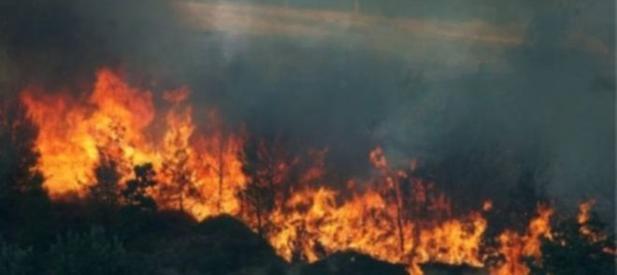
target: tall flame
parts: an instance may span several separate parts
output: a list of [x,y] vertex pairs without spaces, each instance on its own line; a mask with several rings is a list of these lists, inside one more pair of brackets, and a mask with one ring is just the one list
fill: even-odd
[[499,235],[498,239],[500,244],[500,252],[505,258],[505,262],[501,265],[491,271],[493,275],[529,274],[530,270],[525,263],[525,258],[530,257],[537,261],[541,261],[542,254],[540,249],[542,238],[551,238],[551,232],[550,219],[553,214],[554,210],[545,206],[539,206],[536,217],[532,218],[528,226],[527,231],[522,234],[514,231],[508,230]]
[[[117,74],[106,68],[98,72],[92,91],[87,98],[71,96],[66,93],[56,93],[49,95],[35,88],[26,89],[22,94],[22,100],[27,108],[30,116],[39,129],[36,145],[41,155],[38,167],[46,177],[45,186],[51,196],[57,199],[72,192],[82,196],[94,181],[93,171],[99,160],[100,151],[110,155],[124,168],[121,172],[124,179],[129,176],[132,166],[149,162],[160,172],[157,176],[161,186],[153,193],[160,207],[169,208],[181,207],[199,218],[221,213],[236,214],[239,210],[239,203],[234,195],[245,183],[238,152],[242,145],[241,137],[230,134],[225,135],[221,129],[214,129],[212,135],[205,136],[197,134],[192,117],[192,109],[184,103],[190,92],[185,88],[166,92],[164,98],[169,106],[166,114],[157,114],[152,92],[131,87]],[[162,134],[157,135],[153,125],[162,122],[163,126]],[[218,125],[215,114],[205,118],[211,124]]]

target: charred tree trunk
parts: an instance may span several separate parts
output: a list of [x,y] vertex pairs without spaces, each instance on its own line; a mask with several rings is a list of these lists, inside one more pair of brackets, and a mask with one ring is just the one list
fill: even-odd
[[257,205],[256,209],[257,225],[258,235],[263,238],[264,236],[263,228],[262,213],[263,208],[262,210],[263,205],[261,195],[258,195],[257,198]]
[[223,152],[226,146],[226,144],[225,140],[221,134],[221,139],[219,143],[218,162],[218,200],[217,204],[218,212],[221,213],[222,211],[223,189],[225,167],[224,152]]
[[275,161],[271,159],[268,163],[267,168],[267,179],[268,189],[268,200],[265,202],[268,203],[268,207],[275,207],[277,204],[277,199],[275,187],[275,183],[276,163]]
[[402,199],[399,181],[397,180],[393,180],[393,182],[395,189],[396,204],[397,216],[397,223],[399,239],[400,251],[404,253],[405,247],[405,243],[403,229],[403,218]]

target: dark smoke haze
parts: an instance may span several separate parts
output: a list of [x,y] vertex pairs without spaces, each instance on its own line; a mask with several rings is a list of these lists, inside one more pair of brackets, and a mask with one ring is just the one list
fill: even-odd
[[[244,123],[254,135],[278,135],[289,141],[290,149],[329,147],[328,166],[342,177],[368,173],[367,152],[380,143],[395,162],[414,157],[425,163],[424,173],[462,201],[491,197],[506,199],[521,182],[537,186],[538,193],[545,193],[559,205],[572,205],[584,198],[595,197],[600,211],[613,218],[615,203],[615,151],[614,12],[613,1],[513,1],[509,3],[484,0],[464,1],[360,1],[360,11],[353,11],[353,1],[195,1],[216,9],[229,4],[271,8],[285,6],[300,12],[328,10],[351,15],[324,36],[250,29],[201,28],[191,22],[181,7],[186,1],[141,0],[85,1],[4,0],[0,5],[0,89],[10,95],[29,83],[55,90],[87,91],[97,68],[107,66],[121,70],[133,81],[157,90],[184,85],[191,87],[194,106],[217,106],[232,126]],[[409,19],[427,23],[419,30],[427,32],[424,36],[402,32],[387,36],[389,25]],[[470,34],[486,35],[485,28],[514,41],[495,45],[487,39],[469,40]],[[446,40],[432,33],[431,24],[461,26]],[[381,25],[355,29],[359,14],[379,19]]]

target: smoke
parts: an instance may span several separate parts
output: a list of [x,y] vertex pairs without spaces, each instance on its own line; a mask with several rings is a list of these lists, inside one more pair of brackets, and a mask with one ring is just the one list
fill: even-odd
[[567,3],[556,1],[548,4],[532,6],[525,33],[525,43],[507,50],[499,59],[508,67],[503,71],[494,70],[489,64],[452,79],[440,79],[430,82],[416,103],[402,106],[394,102],[392,115],[384,122],[382,132],[391,134],[390,151],[405,151],[402,155],[416,154],[434,164],[431,173],[448,188],[462,192],[465,197],[475,196],[507,199],[510,194],[506,191],[524,182],[530,183],[556,203],[565,206],[572,206],[584,199],[594,197],[599,200],[599,210],[609,217],[613,217],[615,204],[615,136],[614,105],[614,52],[586,48],[575,41],[582,31],[605,42],[608,47],[612,47],[614,38],[612,21],[589,17],[595,12],[605,13],[607,18],[614,18],[612,4],[608,2],[593,2]]
[[468,5],[451,6],[455,1],[360,1],[360,9],[355,16],[349,5],[327,1],[292,1],[287,9],[276,2],[201,1],[217,15],[207,28],[194,22],[200,13],[186,19],[185,1],[144,0],[122,1],[8,1],[0,3],[0,81],[4,92],[15,92],[25,85],[34,84],[54,89],[86,91],[98,67],[107,66],[121,70],[133,81],[157,90],[186,84],[193,90],[191,98],[196,106],[216,106],[230,125],[245,125],[255,136],[283,136],[291,150],[328,147],[327,165],[341,177],[368,174],[368,150],[381,144],[396,165],[415,157],[423,163],[423,172],[464,202],[489,197],[506,200],[520,182],[530,182],[556,202],[569,205],[587,197],[596,197],[601,211],[614,215],[614,52],[613,4],[609,1],[590,1],[590,5],[560,1],[521,1],[509,4],[478,0]]
[[123,69],[145,75],[162,70],[171,63],[174,54],[184,47],[186,31],[178,31],[177,16],[172,10],[170,2],[158,0],[150,1],[81,1],[71,0],[49,1],[44,0],[22,1],[10,1],[2,1],[0,6],[2,21],[0,25],[0,37],[1,49],[8,58],[3,65],[13,88],[28,84],[41,85],[52,90],[56,89],[75,88],[76,82],[81,84],[91,82],[95,71],[104,65]]

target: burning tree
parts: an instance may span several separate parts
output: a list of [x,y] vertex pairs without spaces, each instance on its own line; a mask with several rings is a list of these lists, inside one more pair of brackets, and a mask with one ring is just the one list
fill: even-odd
[[215,170],[218,177],[218,193],[217,208],[220,213],[222,212],[223,197],[223,193],[224,187],[226,167],[225,165],[226,161],[224,157],[225,152],[227,147],[226,136],[221,131],[218,141],[218,149],[216,152],[216,156],[217,162],[216,160]]
[[224,124],[221,117],[214,111],[209,111],[206,116],[207,120],[207,124],[201,129],[205,135],[197,137],[195,141],[196,153],[198,161],[204,168],[199,176],[207,179],[204,188],[211,195],[209,203],[214,211],[212,214],[237,214],[240,208],[237,199],[237,191],[243,188],[245,181],[241,168],[243,163],[240,159],[243,146],[243,139]]
[[[370,159],[374,166],[382,173],[385,180],[385,188],[388,192],[387,196],[391,197],[395,205],[397,234],[399,239],[399,248],[402,253],[405,249],[405,239],[403,231],[403,226],[405,215],[403,212],[403,197],[401,188],[400,179],[406,176],[406,175],[393,172],[390,170],[386,159],[382,149],[379,147],[370,152]],[[416,236],[415,241],[419,238]]]
[[186,211],[186,203],[187,199],[200,199],[200,194],[195,185],[195,181],[193,171],[188,167],[189,158],[186,150],[180,149],[173,154],[173,157],[164,162],[161,170],[163,174],[169,182],[159,187],[159,191],[163,202],[167,204],[174,205],[178,209],[182,211]]
[[287,173],[291,160],[285,151],[279,138],[275,138],[259,140],[252,138],[245,143],[244,154],[243,170],[248,179],[248,184],[241,194],[244,199],[245,203],[244,215],[247,215],[248,220],[254,222],[254,225],[260,235],[265,236],[266,231],[269,226],[268,221],[268,217],[270,212],[284,201],[286,187],[282,185],[288,184],[287,179]]

